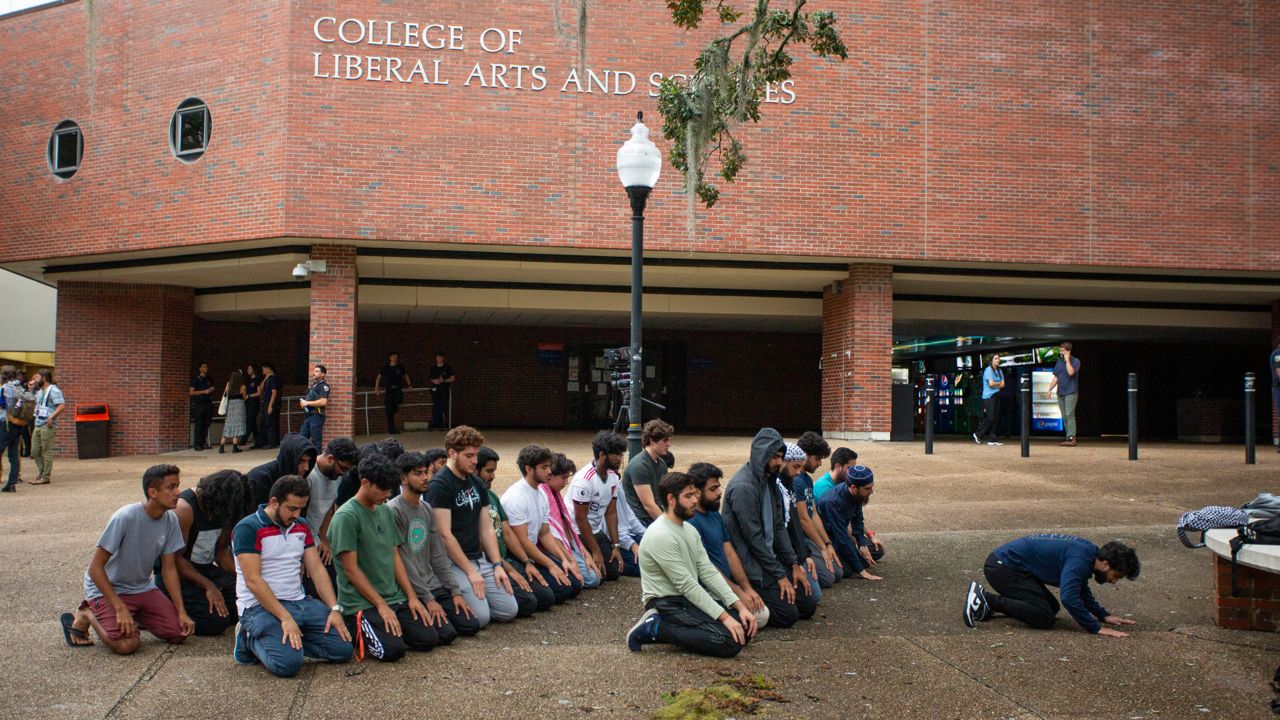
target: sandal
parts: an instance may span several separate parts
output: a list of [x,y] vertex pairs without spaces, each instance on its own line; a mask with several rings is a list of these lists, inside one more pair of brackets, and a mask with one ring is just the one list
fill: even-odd
[[[78,649],[94,645],[94,643],[89,637],[88,632],[74,627],[75,616],[71,613],[63,613],[60,618],[62,628],[65,642],[69,647]],[[73,642],[73,637],[88,642]]]

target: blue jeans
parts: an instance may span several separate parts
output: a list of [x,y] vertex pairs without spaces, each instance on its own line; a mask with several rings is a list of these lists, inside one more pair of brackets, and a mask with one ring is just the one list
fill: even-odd
[[583,576],[582,585],[586,588],[597,588],[601,583],[601,579],[598,574],[588,569],[584,556],[579,550],[575,549],[572,552],[577,563],[579,571]]
[[247,609],[241,617],[241,630],[244,634],[247,648],[272,674],[281,677],[292,677],[300,671],[304,656],[337,663],[347,662],[353,656],[353,645],[339,636],[334,627],[325,633],[324,629],[330,610],[316,598],[306,597],[297,601],[279,601],[299,626],[302,636],[302,649],[296,650],[286,643],[282,643],[282,626],[278,619],[259,605]]
[[0,452],[4,452],[9,465],[7,486],[13,486],[18,482],[20,469],[20,458],[19,454],[22,431],[21,426],[11,425],[6,421],[0,423]]
[[325,415],[314,413],[306,415],[299,431],[301,435],[309,440],[318,453],[322,453],[324,450],[322,443],[323,428],[325,421]]

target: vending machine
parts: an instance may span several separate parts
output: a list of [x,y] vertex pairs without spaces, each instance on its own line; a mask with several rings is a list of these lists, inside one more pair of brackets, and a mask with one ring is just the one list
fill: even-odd
[[1032,416],[1031,423],[1033,431],[1050,432],[1061,432],[1063,428],[1062,418],[1059,406],[1056,386],[1052,394],[1046,397],[1053,375],[1051,366],[1036,366],[1032,372]]

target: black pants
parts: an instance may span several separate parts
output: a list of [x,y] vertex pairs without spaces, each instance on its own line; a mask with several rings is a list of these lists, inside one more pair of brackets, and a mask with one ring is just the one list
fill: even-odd
[[1047,629],[1052,627],[1060,607],[1059,601],[1046,586],[1028,572],[1010,567],[1000,562],[992,553],[984,564],[984,573],[989,585],[999,595],[988,592],[986,596],[992,610],[1012,617],[1038,629]]
[[[475,615],[465,615],[457,612],[454,606],[452,596],[447,588],[441,587],[433,592],[434,599],[444,608],[454,636],[474,636],[480,631],[481,627]],[[445,634],[441,633],[441,644],[447,644],[453,641],[453,637],[445,638]]]
[[[218,587],[228,611],[227,617],[220,617],[210,606],[205,591],[201,586],[182,580],[180,584],[184,608],[195,624],[194,634],[201,636],[221,636],[227,628],[234,625],[238,620],[236,601],[236,575],[227,572],[217,565],[194,565],[195,569]],[[167,595],[164,584],[161,580],[156,585]]]
[[[856,577],[860,571],[854,569],[851,563],[846,562],[843,566],[844,575],[842,576],[846,579]],[[872,544],[869,548],[872,558],[878,562],[882,559],[885,553],[883,549],[878,549]]]
[[259,428],[262,434],[263,439],[262,444],[267,447],[277,448],[280,443],[280,418],[278,404],[273,412],[263,411]]
[[979,440],[986,439],[989,441],[996,441],[996,431],[999,422],[1000,408],[998,394],[983,400],[984,417],[975,434]]
[[[552,608],[557,603],[555,591],[550,587],[544,586],[521,573],[521,575],[531,587],[529,591],[522,590],[516,583],[512,581],[512,589],[518,605],[517,617],[528,617],[537,612],[543,612]],[[524,566],[517,563],[511,565],[513,570],[517,571]]]
[[[797,623],[801,615],[796,603],[786,601],[782,596],[778,581],[774,580],[757,589],[764,603],[770,612],[768,628],[789,628]],[[798,589],[797,594],[797,600],[800,600],[800,593]]]
[[402,389],[398,387],[390,388],[386,389],[384,396],[384,409],[386,417],[388,433],[394,434],[398,432],[395,422],[395,417],[402,402],[404,397]]
[[260,398],[249,398],[245,400],[246,412],[245,416],[246,426],[246,434],[241,444],[246,446],[249,442],[249,438],[252,437],[254,446],[258,446],[262,445],[262,438],[258,429],[259,423],[258,419],[261,412],[261,402]]
[[21,446],[20,457],[31,457],[32,438],[31,434],[32,430],[30,422],[26,425],[21,427]]
[[369,608],[356,614],[344,616],[359,655],[362,644],[364,654],[385,662],[393,662],[402,658],[408,648],[417,651],[429,651],[442,642],[437,628],[413,618],[407,604],[400,603],[391,606],[401,627],[402,634],[398,637],[390,633],[376,610]]
[[[582,587],[581,582],[566,570],[558,560],[552,560],[568,576],[569,584],[559,583],[546,567],[538,566],[543,578],[547,581],[554,596],[554,604],[560,604],[580,594]],[[531,587],[536,584],[531,583]]]
[[[699,654],[728,659],[738,654],[743,646],[738,644],[724,624],[699,609],[682,596],[669,596],[651,599],[646,605],[646,609],[656,610],[659,616],[656,640]],[[741,620],[735,610],[729,608],[728,613],[736,620]]]
[[614,547],[611,539],[606,532],[594,533],[594,538],[599,546],[604,566],[603,571],[604,573],[603,580],[609,581],[618,580],[622,573],[616,563],[611,561],[610,558]]
[[432,389],[432,414],[431,427],[434,429],[443,429],[448,428],[447,420],[449,405],[449,397],[448,384],[443,384],[437,389]]
[[191,401],[190,408],[190,413],[194,426],[194,436],[193,447],[198,449],[208,447],[208,435],[213,413],[212,403],[206,398]]

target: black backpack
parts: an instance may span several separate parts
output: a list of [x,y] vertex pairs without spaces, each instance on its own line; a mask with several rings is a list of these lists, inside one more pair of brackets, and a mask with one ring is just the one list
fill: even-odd
[[1237,555],[1245,544],[1280,545],[1280,515],[1255,521],[1238,529],[1238,535],[1230,541],[1231,555],[1231,588],[1233,597],[1238,597],[1237,581],[1236,577]]

